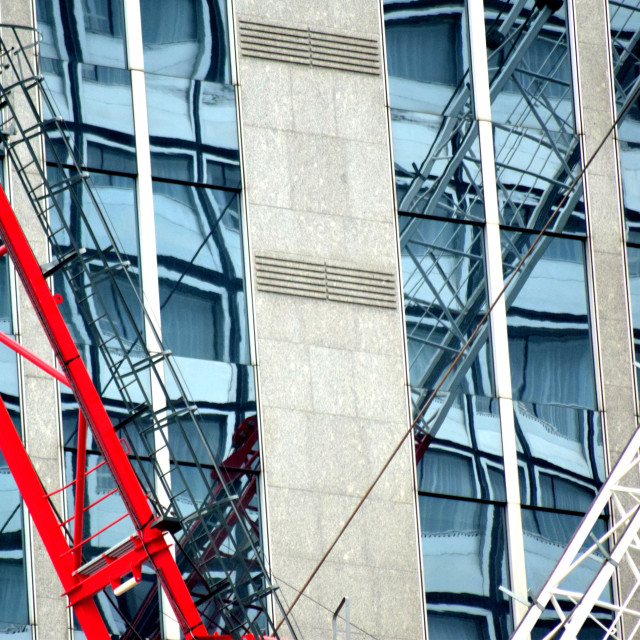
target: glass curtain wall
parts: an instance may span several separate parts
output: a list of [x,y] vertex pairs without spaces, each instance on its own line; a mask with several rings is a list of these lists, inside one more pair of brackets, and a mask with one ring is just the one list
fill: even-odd
[[[514,625],[511,603],[499,587],[513,588],[512,581],[536,591],[552,568],[602,482],[604,471],[602,429],[596,402],[585,258],[585,218],[580,169],[580,147],[576,131],[566,7],[562,3],[484,0],[484,46],[477,47],[479,24],[471,25],[466,1],[384,0],[393,146],[411,386],[416,434],[425,592],[430,639],[507,638]],[[488,277],[499,273],[506,287],[506,316],[496,311],[477,329],[491,302]],[[506,525],[508,507],[522,523],[523,539],[516,539]],[[490,116],[477,114],[483,99],[490,105]],[[500,391],[497,379],[511,380],[511,388]],[[490,226],[499,226],[499,244],[489,232]],[[518,472],[505,477],[505,463]],[[507,506],[507,495],[516,496],[515,506]],[[509,348],[497,350],[500,335]],[[490,127],[490,136],[480,136],[481,127]]]
[[[256,404],[253,368],[251,364],[246,302],[235,91],[232,84],[226,0],[139,0],[142,29],[138,34],[125,21],[125,3],[138,4],[138,0],[75,1],[37,0],[38,28],[42,31],[41,68],[81,165],[87,170],[118,241],[136,292],[123,280],[121,294],[125,299],[141,295],[153,317],[158,318],[164,346],[172,352],[206,435],[206,447],[221,465],[231,458],[233,468],[225,471],[259,534],[259,512]],[[151,637],[157,632],[159,599],[154,575],[143,574],[143,584],[117,599],[102,596],[99,603],[113,637]],[[115,425],[126,417],[106,366],[61,277],[55,285],[64,295],[63,313]],[[87,501],[104,500],[85,517],[85,538],[101,530],[122,508],[110,474],[89,475]],[[198,486],[198,470],[187,465],[192,446],[176,433],[169,433],[173,452],[181,469],[172,486],[174,495],[184,489],[185,478],[194,477],[190,492],[205,498],[206,487]],[[71,396],[62,394],[66,480],[75,476],[77,408]],[[142,317],[121,315],[115,291],[101,291],[123,339],[131,341],[132,357],[136,358],[135,329],[144,332]],[[144,92],[132,91],[132,61],[127,59],[128,38],[137,39],[144,51]],[[97,551],[107,549],[127,534],[116,525],[91,540]],[[155,254],[141,257],[141,244],[155,234]],[[184,567],[187,584],[195,590],[200,582],[190,566]],[[94,466],[101,458],[90,438],[87,466]],[[138,167],[151,165],[151,189]],[[65,213],[73,228],[75,215],[71,198]],[[142,459],[140,470],[150,476],[150,465]],[[141,122],[148,128],[149,136],[141,139]],[[203,605],[203,616],[216,616]],[[64,154],[63,146],[47,152]],[[81,245],[92,251],[90,238]],[[159,299],[158,309],[148,301]],[[215,619],[210,620],[212,633],[216,627]],[[251,454],[236,454],[251,448]]]
[[[26,563],[25,526],[23,503],[12,475],[2,455],[0,453],[0,636],[26,640],[33,637],[29,613]],[[21,418],[18,363],[15,352],[7,347],[0,346],[0,394],[18,432],[22,433]],[[18,339],[12,311],[12,287],[9,269],[9,260],[7,256],[0,258],[0,330],[14,339]],[[0,184],[4,187],[4,175],[5,165],[0,154]]]

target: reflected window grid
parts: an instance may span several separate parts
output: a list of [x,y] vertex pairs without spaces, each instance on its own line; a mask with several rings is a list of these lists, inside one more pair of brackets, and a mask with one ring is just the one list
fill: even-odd
[[[498,8],[487,8],[485,15],[492,109],[497,191],[501,226],[502,258],[505,281],[528,249],[535,232],[546,225],[551,233],[532,254],[507,294],[507,316],[522,504],[543,509],[576,524],[605,477],[601,417],[595,409],[595,388],[583,244],[578,238],[586,233],[582,184],[572,185],[581,168],[579,140],[575,132],[569,44],[564,10],[539,21],[533,1],[514,14],[516,3],[503,1]],[[385,1],[385,22],[397,196],[399,211],[409,362],[415,416],[487,307],[483,235],[484,207],[477,128],[473,121],[464,3],[408,5]],[[438,511],[424,510],[424,500],[448,495],[452,515],[456,503],[504,508],[505,482],[500,436],[500,417],[493,383],[491,345],[487,328],[455,371],[416,426],[416,432],[429,435],[428,445],[418,467],[423,538],[434,525]],[[452,627],[461,627],[460,638],[508,637],[508,633],[479,606],[453,604],[465,580],[439,589],[428,583],[442,573],[425,561],[426,596],[430,637],[448,639]],[[444,558],[450,559],[467,547],[450,539]],[[435,59],[446,52],[447,62],[439,65],[419,65],[420,56]],[[445,525],[453,538],[467,530],[459,522]],[[454,238],[469,238],[479,236],[480,244],[455,242]],[[552,369],[564,353],[561,373]],[[569,382],[581,379],[588,378],[584,387]],[[572,296],[563,300],[563,288],[572,290]],[[553,375],[544,377],[545,366]]]

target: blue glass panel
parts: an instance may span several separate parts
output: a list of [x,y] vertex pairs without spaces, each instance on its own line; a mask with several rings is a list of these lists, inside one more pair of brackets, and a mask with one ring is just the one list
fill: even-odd
[[[527,586],[533,593],[537,593],[548,577],[581,521],[582,516],[578,516],[524,508],[522,514],[527,582]],[[560,588],[575,592],[584,592],[604,560],[603,555],[596,551],[592,556],[585,560],[560,583]],[[556,625],[559,620],[549,604],[549,614],[542,613],[542,621],[537,627],[538,631],[548,626],[552,619]],[[599,537],[605,533],[605,522],[600,520],[591,532]],[[595,636],[591,635],[591,625],[586,625],[584,638],[601,638],[602,632]],[[609,586],[600,598],[605,601],[612,602],[612,595]],[[592,544],[592,540],[588,537],[583,551]],[[531,637],[541,638],[539,632]],[[545,618],[550,622],[545,623]],[[559,597],[561,604],[563,599]]]
[[[196,461],[204,465],[212,465],[214,459],[218,464],[226,459],[238,444],[238,438],[242,436],[240,425],[248,418],[256,414],[255,375],[253,367],[193,358],[176,357],[176,363],[179,368],[182,384],[188,389],[191,399],[197,407],[198,419],[202,435],[196,429],[191,421],[181,420],[180,426],[186,437],[182,436],[176,425],[169,426],[172,455],[178,462],[185,461],[191,463]],[[166,382],[170,396],[176,396],[174,379],[168,371]]]
[[[523,266],[513,279],[506,295],[507,317],[513,393],[514,399],[526,402],[595,409],[595,382],[587,297],[584,246],[581,240],[550,237],[545,236],[535,247]],[[534,240],[535,236],[512,232],[502,231],[502,237],[505,278],[510,277],[516,264]]]
[[[629,277],[629,285],[633,333],[634,355],[636,362],[640,362],[640,247],[627,245],[627,258]],[[636,367],[635,369],[638,382],[640,386],[640,368]]]
[[426,113],[439,114],[451,103],[457,87],[462,87],[469,82],[468,70],[469,62],[466,43],[464,2],[460,0],[445,3],[437,2],[398,2],[394,0],[384,0],[386,46],[391,106],[395,108]]
[[568,132],[574,132],[573,95],[566,9],[564,2],[555,11],[549,3],[541,3],[530,0],[524,3],[512,0],[488,4],[485,14],[487,38],[493,121],[497,123]]
[[[53,100],[58,113],[63,119],[63,124],[77,161],[89,168],[136,174],[136,168],[132,100],[130,72],[122,69],[83,64],[65,63],[56,60],[43,58],[41,64],[48,91]],[[71,161],[65,147],[53,129],[49,134],[47,153],[49,161],[67,163]]]
[[[508,639],[510,628],[510,606],[499,587],[509,585],[505,547],[505,527],[502,507],[469,501],[420,496],[419,500],[424,574],[427,608],[427,619],[430,640],[449,640],[455,636],[467,640]],[[457,635],[451,635],[454,629]]]
[[[473,333],[487,306],[483,236],[481,227],[434,220],[400,216],[403,277],[411,385],[416,388],[428,390],[435,388],[462,347]],[[488,326],[478,334],[441,390],[487,396],[494,395]]]
[[636,99],[630,101],[637,86],[639,57],[637,47],[637,38],[640,31],[640,8],[635,1],[609,2],[609,9],[613,71],[615,79],[615,94],[617,111],[619,115],[625,110],[623,122],[619,129],[619,135],[624,139],[638,140],[637,126],[635,126],[640,119],[640,108]]
[[95,64],[125,68],[125,55],[123,9],[122,0],[85,0],[70,2],[63,0],[36,0],[37,25],[43,36],[40,55],[50,58],[79,61]]
[[640,244],[640,142],[631,142],[619,140],[621,178],[623,195],[623,200],[627,241]]
[[[581,520],[581,516],[563,514],[546,511],[523,508],[522,513],[527,572],[527,579],[528,587],[535,593],[541,588],[563,551]],[[584,568],[573,577],[574,587],[579,586],[586,587],[593,576],[593,569],[588,569],[590,561],[586,561]]]
[[173,183],[154,181],[154,199],[161,309],[164,341],[176,356],[194,359],[249,363],[248,329],[244,285],[243,249],[238,196],[234,193]]
[[529,128],[525,129],[520,125],[495,125],[494,138],[497,187],[501,223],[510,226],[535,230],[541,229],[552,219],[547,231],[585,233],[585,218],[582,183],[573,184],[581,169],[581,160],[579,139],[572,129],[553,131]]
[[204,183],[235,188],[240,188],[240,179],[235,94],[233,86],[150,74],[146,74],[147,100],[151,148],[152,172],[154,176],[177,180]]
[[432,439],[417,467],[418,487],[420,491],[452,496],[498,500],[503,500],[505,494],[498,399],[452,394],[438,394],[416,428],[426,431]]
[[[31,629],[29,625],[24,540],[24,520],[23,505],[20,494],[3,456],[0,453],[0,634],[26,639],[31,637]],[[16,427],[20,432],[20,414],[17,361],[15,353],[7,347],[0,345],[0,395]]]
[[556,405],[533,404],[515,402],[515,423],[518,440],[518,457],[522,472],[526,474],[527,482],[521,488],[522,503],[568,511],[585,512],[605,478],[602,424],[599,412]]
[[215,82],[230,82],[230,63],[227,30],[226,2],[222,0],[140,0],[143,38],[145,71],[186,78],[203,79]]
[[480,221],[484,219],[484,211],[477,124],[467,116],[445,119],[430,114],[392,109],[392,123],[398,211]]
[[[139,295],[138,252],[135,179],[96,172],[92,176],[94,193],[102,204],[102,210],[107,223],[116,239],[122,258],[130,263],[127,268],[131,281],[126,277],[124,270],[116,271],[113,280],[102,278],[95,290],[96,294],[90,300],[94,317],[102,316],[105,310],[109,310],[109,317],[102,318],[96,326],[104,338],[117,333],[133,347],[142,329],[141,311],[136,299]],[[85,257],[90,259],[89,268],[94,271],[101,270],[103,265],[98,250],[102,251],[107,260],[115,263],[116,257],[111,248],[111,242],[98,218],[98,212],[85,188],[77,185],[73,194],[68,190],[58,198],[65,219],[74,236],[74,242],[86,250]],[[91,330],[84,322],[65,277],[59,271],[56,275],[56,290],[62,294],[63,300],[60,308],[76,343],[81,349],[92,344]],[[83,276],[79,276],[82,266],[74,261],[67,270],[71,277],[77,276],[74,282],[88,286]],[[57,241],[63,247],[73,245],[66,230],[56,234]],[[61,227],[58,210],[51,210],[51,223],[54,230]],[[81,203],[91,227],[82,221],[78,214],[77,203]],[[49,166],[48,177],[53,182],[61,178],[57,169]],[[85,362],[98,366],[98,354],[94,353]],[[94,371],[94,379],[98,385],[97,371]],[[130,314],[129,309],[135,311],[135,316]]]
[[[13,331],[13,325],[11,305],[11,298],[9,272],[9,261],[7,256],[0,258],[0,331],[11,334]],[[0,171],[2,171],[2,164],[0,161]]]

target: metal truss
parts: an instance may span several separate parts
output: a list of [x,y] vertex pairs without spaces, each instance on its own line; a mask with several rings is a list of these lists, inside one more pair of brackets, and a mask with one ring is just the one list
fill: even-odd
[[[581,629],[588,621],[603,631],[598,637],[630,640],[638,636],[640,628],[640,612],[635,606],[640,585],[640,488],[638,484],[640,467],[640,430],[637,429],[543,587],[533,601],[522,621],[512,636],[512,640],[529,640],[533,632],[539,639],[560,638],[566,640],[578,638]],[[619,602],[614,601],[612,585],[617,570],[628,574],[629,581],[622,580]],[[593,533],[602,522],[608,522],[605,533]]]
[[[56,542],[47,548],[73,605],[90,610],[91,616],[78,616],[88,638],[107,638],[105,626],[97,623],[98,609],[91,609],[91,597],[109,585],[119,589],[120,563],[133,572],[131,586],[140,580],[140,564],[148,563],[157,574],[186,638],[206,637],[215,630],[234,638],[275,636],[269,596],[287,620],[263,563],[253,505],[257,479],[249,472],[257,466],[257,427],[249,423],[241,424],[234,440],[233,469],[219,466],[194,403],[190,400],[170,351],[164,348],[143,303],[135,269],[123,256],[117,237],[93,192],[88,175],[80,169],[62,122],[44,88],[38,68],[38,34],[35,30],[4,25],[0,39],[0,114],[3,120],[0,141],[49,240],[55,262],[40,268],[5,197],[0,204],[0,235],[39,316],[66,377],[124,503],[123,521],[130,522],[133,533],[115,549],[91,559],[86,539],[80,552],[75,534],[67,538],[49,500],[53,492],[68,491],[72,485],[47,492],[39,482],[16,435],[6,457],[9,464],[20,457],[21,465],[11,467],[34,520],[45,519],[38,527],[46,544],[51,536]],[[65,289],[74,297],[82,322],[81,331],[89,342],[82,355],[92,367],[104,367],[109,375],[98,375],[94,385],[57,305],[45,279],[55,272],[64,277]],[[76,598],[77,582],[84,590],[84,566],[102,577],[91,580],[91,589]],[[74,485],[79,495],[85,473],[81,465]],[[78,433],[78,460],[82,456],[83,418]],[[32,502],[27,500],[32,485],[39,489]],[[176,549],[175,557],[168,551],[171,535]],[[78,505],[75,517],[80,522],[84,507]],[[6,433],[10,424],[0,415]],[[21,482],[23,466],[29,477]],[[106,406],[119,408],[109,415]],[[47,168],[41,159],[46,151]]]

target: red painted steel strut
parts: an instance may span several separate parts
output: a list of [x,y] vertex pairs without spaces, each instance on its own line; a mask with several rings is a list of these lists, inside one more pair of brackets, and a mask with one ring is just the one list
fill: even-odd
[[3,190],[0,187],[0,235],[45,332],[75,397],[110,470],[136,530],[125,551],[112,558],[104,553],[100,567],[84,573],[76,565],[78,555],[74,546],[70,547],[54,509],[11,422],[4,406],[0,405],[0,446],[71,603],[74,607],[87,638],[94,640],[106,640],[109,636],[92,597],[109,585],[119,586],[123,577],[133,573],[134,578],[139,579],[142,563],[149,562],[156,573],[177,618],[186,639],[209,638],[208,634],[162,532],[151,525],[156,519],[146,496],[110,420],[37,262]]

